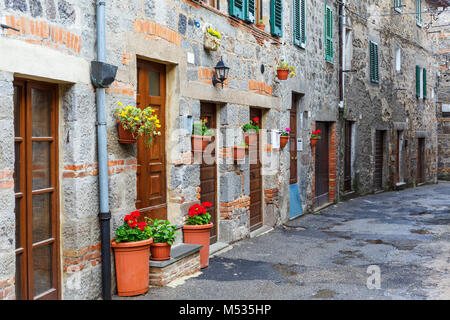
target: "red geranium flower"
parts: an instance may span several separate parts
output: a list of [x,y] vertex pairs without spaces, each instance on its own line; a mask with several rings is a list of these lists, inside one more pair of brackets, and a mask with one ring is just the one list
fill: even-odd
[[203,202],[202,205],[205,207],[212,207],[212,204],[210,202],[206,201],[207,202]]
[[254,122],[258,122],[259,120],[259,118],[258,117],[254,117],[253,120]]
[[140,217],[140,212],[136,210],[136,211],[131,212],[131,216],[134,218]]
[[128,221],[133,218],[132,217],[131,215],[126,215],[124,219],[124,221]]

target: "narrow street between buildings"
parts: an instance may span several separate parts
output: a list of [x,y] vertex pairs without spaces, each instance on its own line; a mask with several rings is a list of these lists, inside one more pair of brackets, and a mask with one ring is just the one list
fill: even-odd
[[439,181],[439,183],[400,191],[386,192],[357,198],[330,206],[316,214],[304,215],[255,238],[251,238],[235,243],[230,250],[220,252],[211,258],[209,266],[198,275],[164,287],[151,287],[146,295],[126,299],[277,299],[450,299],[450,182]]

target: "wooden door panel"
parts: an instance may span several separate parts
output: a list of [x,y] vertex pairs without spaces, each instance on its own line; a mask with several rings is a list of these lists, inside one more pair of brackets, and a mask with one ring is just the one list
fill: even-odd
[[351,137],[351,131],[352,122],[348,121],[345,121],[345,131],[344,162],[344,191],[351,191]]
[[316,130],[321,130],[321,139],[318,140],[315,147],[315,200],[314,202],[316,207],[324,204],[329,201],[329,134],[329,124],[324,122],[316,122]]
[[384,136],[384,132],[381,130],[376,130],[375,139],[375,159],[374,180],[374,184],[375,190],[379,190],[382,189],[383,166],[383,160],[384,156],[383,154]]
[[[211,215],[211,221],[213,224],[210,235],[210,243],[214,243],[217,242],[217,199],[217,169],[215,160],[211,164],[208,158],[207,162],[202,154],[202,161],[200,167],[200,202],[209,202],[213,205],[208,211]],[[206,125],[209,129],[216,129],[216,105],[209,103],[201,103],[201,112],[200,117],[203,118],[208,117]],[[211,156],[215,159],[215,140],[214,138],[205,151],[206,152],[212,149]]]
[[424,181],[424,149],[425,143],[424,138],[419,138],[418,141],[417,160],[417,182],[419,183],[423,183]]
[[290,111],[290,130],[291,128],[289,141],[290,159],[290,184],[294,184],[297,183],[297,147],[296,143],[297,139],[297,116],[296,107],[295,109],[296,104],[293,103],[292,108]]
[[160,130],[161,136],[154,136],[152,142],[149,147],[145,143],[145,137],[139,137],[137,144],[138,153],[137,162],[137,193],[136,206],[141,212],[145,212],[148,217],[162,219],[167,219],[166,205],[166,195],[167,189],[166,185],[165,134],[165,104],[166,94],[165,65],[139,60],[138,63],[138,86],[137,103],[140,108],[144,109],[150,106],[154,111],[160,121],[161,126]]
[[[254,153],[252,159],[256,159],[256,161],[252,160],[250,164],[250,230],[252,231],[257,229],[262,226],[263,219],[262,214],[262,185],[261,166],[260,155],[261,149],[260,134],[258,133],[256,148],[253,149]],[[261,123],[262,113],[260,109],[252,108],[250,110],[250,119],[257,117],[261,120],[258,123],[259,128],[261,129]]]

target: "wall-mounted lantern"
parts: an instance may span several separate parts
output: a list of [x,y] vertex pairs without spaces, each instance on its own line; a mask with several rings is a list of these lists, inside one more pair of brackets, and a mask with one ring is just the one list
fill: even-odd
[[[221,83],[223,89],[223,84],[227,78],[228,77],[228,73],[230,68],[226,66],[221,56],[221,60],[216,64],[215,69],[215,73],[212,78],[212,82],[215,87],[217,83]],[[217,78],[216,76],[217,74]]]

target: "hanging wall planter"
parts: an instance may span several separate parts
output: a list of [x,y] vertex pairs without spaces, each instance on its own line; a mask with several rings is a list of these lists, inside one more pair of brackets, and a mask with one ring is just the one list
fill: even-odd
[[246,132],[245,134],[244,132],[244,137],[246,145],[250,146],[251,145],[256,145],[258,137],[258,133],[254,132]]
[[311,147],[315,147],[316,144],[319,139],[320,138],[311,138]]
[[233,146],[233,157],[234,161],[241,161],[245,160],[245,155],[246,151],[248,148],[248,146]]
[[124,128],[119,120],[116,120],[118,132],[119,139],[118,137],[118,142],[124,144],[133,144],[137,142],[137,140],[134,136],[132,132],[129,130]]
[[280,136],[280,148],[284,148],[286,145],[289,139],[289,136]]
[[221,37],[220,33],[211,28],[208,28],[205,33],[204,36],[204,48],[211,51],[217,51],[221,44]]
[[203,152],[208,145],[211,141],[212,140],[212,136],[192,135],[191,139],[192,143],[192,150],[195,152]]
[[277,67],[277,76],[279,80],[287,80],[288,77],[292,77],[291,78],[296,75],[295,70],[295,68],[282,60],[281,60],[280,64]]
[[317,131],[313,131],[311,135],[311,147],[314,147],[319,139],[322,137],[320,137],[321,131],[322,130],[315,130]]

